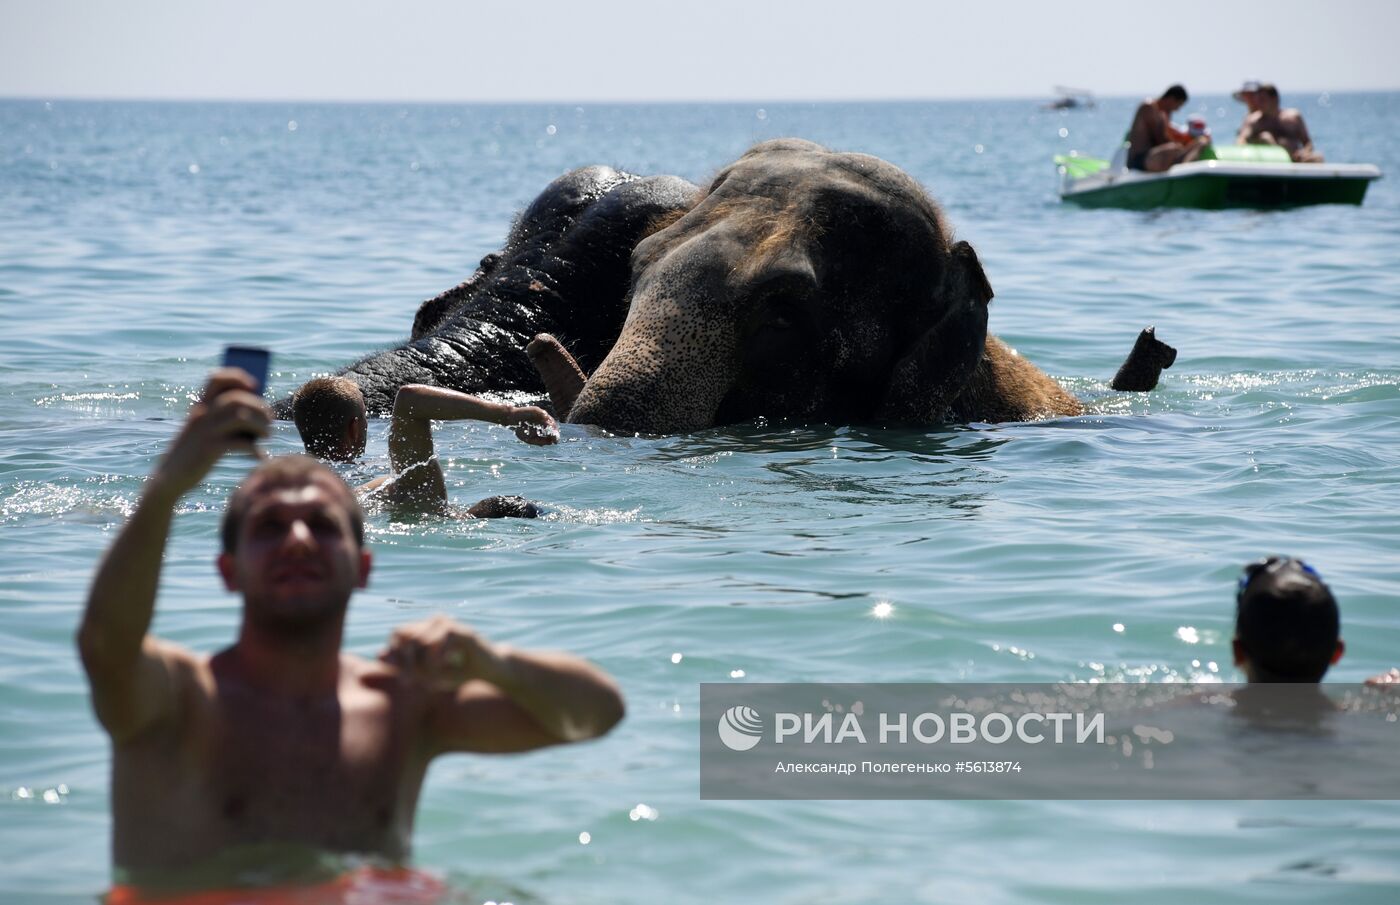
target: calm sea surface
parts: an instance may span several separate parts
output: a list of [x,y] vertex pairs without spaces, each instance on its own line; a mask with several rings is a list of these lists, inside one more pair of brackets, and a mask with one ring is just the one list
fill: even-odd
[[[3,902],[88,902],[108,884],[108,743],[92,718],[71,637],[94,565],[225,342],[273,348],[275,394],[407,334],[417,302],[462,280],[503,238],[512,215],[560,171],[589,162],[701,180],[760,138],[794,135],[887,158],[922,180],[981,256],[996,292],[991,329],[1091,402],[1090,415],[1045,423],[896,431],[833,425],[755,424],[663,439],[610,439],[567,425],[559,447],[529,448],[496,426],[444,424],[436,434],[455,500],[521,492],[555,510],[540,522],[371,522],[378,571],[352,604],[347,647],[372,655],[396,623],[442,611],[512,644],[575,649],[620,677],[630,716],[603,742],[523,756],[443,758],[430,773],[414,839],[418,863],[447,877],[461,902],[1394,902],[1400,894],[1400,808],[1393,803],[701,802],[698,798],[697,683],[765,681],[1148,681],[1229,679],[1233,583],[1241,562],[1274,551],[1308,557],[1338,592],[1348,653],[1328,679],[1355,682],[1400,660],[1400,95],[1293,96],[1329,160],[1377,163],[1386,174],[1363,205],[1278,212],[1087,212],[1058,204],[1050,156],[1073,148],[1102,156],[1127,127],[1133,103],[1109,100],[1093,112],[1041,112],[1034,101],[831,105],[453,106],[0,102],[0,888]],[[221,590],[212,563],[222,502],[248,465],[230,459],[182,504],[167,557],[155,630],[202,651],[230,641],[239,602]],[[1105,386],[1141,327],[1151,324],[1182,353],[1154,394],[1119,396]],[[1224,97],[1191,102],[1220,135],[1231,135],[1243,109]],[[373,428],[366,472],[387,467],[383,424]],[[299,446],[287,423],[269,445],[275,453]]]

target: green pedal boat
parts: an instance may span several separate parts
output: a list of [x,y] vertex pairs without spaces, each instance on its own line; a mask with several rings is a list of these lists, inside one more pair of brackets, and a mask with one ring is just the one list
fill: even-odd
[[1292,207],[1321,204],[1362,204],[1369,183],[1381,177],[1380,169],[1370,164],[1293,163],[1285,150],[1276,146],[1252,145],[1207,146],[1198,160],[1176,165],[1159,174],[1127,169],[1123,150],[1112,161],[1076,155],[1057,155],[1054,159],[1061,177],[1060,199],[1085,207],[1142,210],[1164,207],[1208,209]]

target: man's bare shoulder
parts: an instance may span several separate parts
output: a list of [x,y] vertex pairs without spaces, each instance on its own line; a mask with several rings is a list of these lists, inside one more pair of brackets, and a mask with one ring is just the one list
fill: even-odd
[[209,656],[191,650],[175,642],[148,634],[143,641],[143,651],[146,655],[158,658],[172,668],[187,669],[196,669],[208,666]]
[[340,652],[340,668],[342,680],[356,686],[362,686],[372,688],[382,688],[397,684],[397,670],[380,660],[367,658],[353,653]]
[[395,708],[406,708],[421,715],[431,704],[433,693],[415,682],[398,667],[379,660],[342,652],[340,658],[340,683],[339,694],[344,705],[382,701]]
[[113,734],[114,744],[119,748],[150,743],[155,739],[175,740],[181,736],[191,721],[191,714],[198,710],[201,702],[213,694],[213,679],[208,656],[191,650],[174,642],[148,635],[142,642],[142,658],[147,665],[146,693],[156,694],[170,702],[161,717],[150,722],[142,730],[129,734]]

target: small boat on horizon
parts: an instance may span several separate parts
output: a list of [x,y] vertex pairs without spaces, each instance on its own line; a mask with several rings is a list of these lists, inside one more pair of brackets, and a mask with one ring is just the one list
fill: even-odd
[[1093,93],[1089,90],[1063,86],[1054,86],[1054,91],[1057,96],[1055,100],[1043,105],[1042,109],[1056,110],[1095,109],[1096,103]]
[[1126,145],[1110,160],[1077,155],[1077,151],[1053,158],[1061,178],[1059,193],[1062,201],[1090,208],[1115,208],[1141,210],[1165,207],[1208,209],[1245,208],[1283,208],[1322,204],[1361,204],[1370,183],[1383,175],[1377,166],[1365,164],[1294,163],[1283,148],[1264,145],[1236,145],[1208,146],[1197,160],[1176,165],[1163,172],[1148,172],[1126,168]]

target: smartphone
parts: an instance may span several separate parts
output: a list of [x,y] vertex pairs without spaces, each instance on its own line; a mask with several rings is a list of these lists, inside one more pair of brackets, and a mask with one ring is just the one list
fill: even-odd
[[260,395],[265,392],[270,363],[270,352],[263,348],[232,345],[225,348],[222,366],[240,368],[252,376],[256,384],[256,393]]

